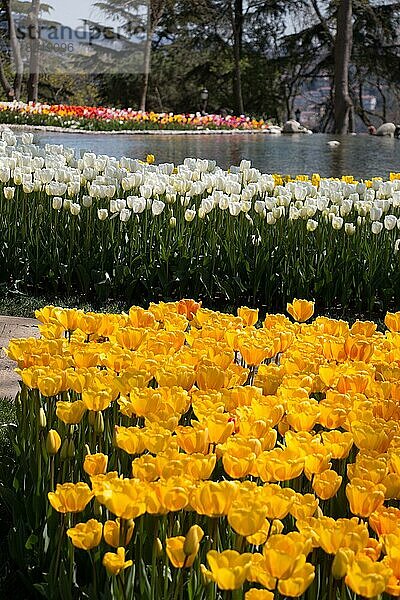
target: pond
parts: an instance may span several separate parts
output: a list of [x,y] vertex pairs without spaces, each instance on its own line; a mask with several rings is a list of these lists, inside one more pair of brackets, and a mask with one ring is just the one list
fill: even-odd
[[[387,177],[391,171],[400,172],[400,140],[366,135],[350,136],[333,136],[320,134],[308,135],[293,135],[277,136],[261,134],[164,135],[125,134],[121,135],[35,132],[35,142],[41,145],[48,143],[62,144],[68,147],[75,148],[77,152],[87,151],[119,157],[123,156],[144,159],[148,153],[155,154],[157,163],[168,162],[181,163],[185,157],[193,157],[213,159],[223,168],[239,164],[242,159],[250,159],[255,167],[266,173],[301,174],[310,174],[317,172],[326,177],[339,177],[350,174],[358,178],[369,178],[375,176]],[[328,140],[340,140],[340,145],[332,147],[328,145]]]

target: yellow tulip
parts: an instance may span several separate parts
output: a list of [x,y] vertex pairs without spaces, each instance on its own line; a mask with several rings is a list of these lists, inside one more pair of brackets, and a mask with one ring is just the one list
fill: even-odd
[[244,596],[245,600],[274,600],[274,593],[267,590],[264,590],[253,588],[246,592]]
[[354,592],[365,598],[374,598],[385,591],[386,586],[393,571],[383,563],[375,562],[365,556],[361,556],[355,558],[349,565],[345,581],[346,585]]
[[118,575],[122,571],[129,567],[133,564],[132,560],[125,561],[125,548],[119,547],[116,553],[108,552],[104,555],[103,560],[103,564],[106,569],[108,574],[112,576]]
[[110,389],[93,390],[87,389],[83,390],[82,395],[82,399],[87,409],[96,412],[104,410],[108,408],[115,397],[114,392]]
[[226,550],[220,553],[214,550],[207,552],[207,558],[213,578],[219,588],[223,590],[235,590],[240,588],[245,581],[251,565],[251,559],[252,555],[249,553],[240,554],[233,550]]
[[133,455],[140,454],[145,450],[145,446],[143,434],[141,429],[134,427],[123,427],[115,426],[115,443],[117,447],[123,449],[128,453]]
[[94,519],[91,519],[85,523],[78,523],[75,527],[67,529],[67,534],[74,546],[80,549],[86,550],[90,550],[98,546],[101,540],[103,527],[101,523]]
[[219,367],[208,360],[203,360],[196,370],[196,379],[199,389],[204,390],[219,390],[222,388],[227,387],[227,374],[225,370]]
[[133,520],[127,520],[124,527],[125,535],[123,540],[121,540],[121,519],[117,517],[116,521],[108,520],[104,523],[104,528],[103,532],[104,538],[107,544],[115,548],[122,546],[120,545],[126,546],[130,543],[133,533],[135,524]]
[[241,503],[241,501],[237,499],[232,505],[228,513],[228,521],[233,530],[240,535],[245,537],[254,535],[259,531],[265,523],[267,508],[259,501]]
[[51,429],[50,431],[49,429],[46,439],[46,449],[47,453],[51,456],[57,454],[60,448],[61,444],[61,440],[60,436],[56,430]]
[[312,485],[313,489],[319,498],[326,500],[335,496],[342,482],[342,477],[332,470],[328,469],[319,474],[315,474],[315,475],[312,481]]
[[352,360],[368,362],[373,354],[374,348],[373,344],[366,339],[362,336],[356,336],[350,335],[346,340],[345,345],[345,349],[348,359]]
[[314,313],[314,302],[303,300],[294,299],[292,303],[287,303],[287,312],[292,316],[295,321],[302,323],[306,321],[311,318]]
[[83,466],[84,471],[89,475],[92,476],[105,473],[107,469],[108,460],[108,456],[101,453],[95,454],[88,454],[85,458]]
[[48,492],[48,498],[50,503],[55,510],[62,513],[79,512],[83,510],[93,497],[94,494],[86,483],[80,482],[76,484],[72,483],[57,484],[55,492]]
[[154,481],[159,478],[159,473],[157,467],[155,458],[149,454],[146,454],[136,458],[132,461],[132,473],[133,477],[138,479],[142,481],[147,481],[149,482]]
[[106,484],[103,488],[94,489],[95,495],[100,504],[104,504],[109,511],[118,517],[126,519],[134,519],[143,514],[146,510],[146,489],[141,481],[130,479],[113,478],[108,480],[104,480]]
[[166,551],[169,559],[175,568],[188,568],[192,566],[198,552],[200,542],[204,534],[203,530],[196,525],[191,528],[186,536],[179,536],[166,539]]
[[80,423],[87,408],[85,404],[82,400],[76,400],[78,401],[70,402],[58,401],[56,405],[56,414],[59,419],[66,424],[71,425]]
[[210,443],[220,444],[225,442],[229,436],[231,436],[234,430],[235,425],[234,421],[228,413],[216,413],[207,419],[207,426],[209,437]]
[[200,453],[206,454],[208,451],[210,442],[209,439],[209,433],[207,427],[203,424],[193,420],[191,427],[178,426],[175,430],[177,443],[187,454]]
[[400,508],[388,507],[382,505],[369,516],[369,525],[378,536],[394,533],[400,530]]
[[37,385],[41,394],[47,397],[57,396],[60,392],[64,390],[65,382],[60,374],[54,373],[48,376],[39,376],[37,380]]
[[309,563],[305,563],[293,572],[290,578],[278,582],[278,589],[281,594],[288,597],[298,597],[302,595],[312,583],[315,577],[315,566]]
[[251,309],[245,306],[237,309],[237,313],[239,317],[243,320],[245,326],[250,327],[256,324],[258,320],[258,309]]
[[75,309],[67,309],[55,308],[53,311],[54,316],[59,323],[63,326],[66,331],[72,332],[78,328],[78,324],[79,318],[83,315],[82,311]]
[[351,483],[346,486],[346,495],[349,502],[350,509],[353,514],[362,517],[369,517],[376,509],[382,505],[385,499],[385,487],[381,484],[376,484],[370,481],[354,478]]
[[200,482],[198,486],[191,491],[189,502],[190,506],[199,514],[207,515],[210,517],[218,517],[227,515],[238,490],[237,485],[233,482],[224,481],[218,482],[207,481],[205,482]]
[[334,557],[332,565],[332,574],[335,579],[342,579],[346,575],[348,568],[350,564],[353,560],[355,555],[353,551],[349,548],[339,548]]
[[287,535],[282,534],[278,534],[269,538],[264,546],[263,551],[267,571],[271,577],[281,580],[290,578],[298,568],[304,565],[306,558],[303,553],[304,547],[303,542],[292,539]]
[[[357,518],[351,519],[339,519],[336,521],[332,520],[327,526],[322,526],[318,534],[319,544],[324,551],[329,554],[335,554],[341,548],[349,548],[356,553],[360,552],[367,546],[369,537],[367,528],[364,523],[359,523]],[[324,525],[323,520],[321,525]]]
[[199,544],[204,536],[204,532],[201,527],[197,525],[193,525],[189,530],[185,537],[183,548],[184,553],[188,556],[192,555],[197,553],[199,549]]
[[385,317],[384,322],[387,328],[392,332],[400,332],[400,312],[392,313],[388,312]]

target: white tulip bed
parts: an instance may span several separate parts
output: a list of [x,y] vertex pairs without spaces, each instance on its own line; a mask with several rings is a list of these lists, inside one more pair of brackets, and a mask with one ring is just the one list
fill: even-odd
[[262,173],[245,160],[225,172],[211,160],[188,158],[181,164],[153,164],[125,157],[119,158],[89,153],[77,158],[75,150],[58,145],[36,146],[29,132],[18,136],[6,128],[0,135],[0,282],[26,290],[78,293],[100,297],[119,297],[132,300],[185,297],[205,297],[214,302],[256,302],[278,308],[295,296],[319,299],[321,306],[341,305],[373,308],[377,304],[400,300],[399,248],[400,244],[400,177],[392,173],[390,180],[321,179],[318,175],[294,178]]

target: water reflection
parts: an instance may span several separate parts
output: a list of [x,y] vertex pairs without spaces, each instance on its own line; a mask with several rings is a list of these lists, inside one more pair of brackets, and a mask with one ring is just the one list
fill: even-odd
[[352,172],[346,170],[345,144],[342,143],[338,146],[330,147],[330,158],[331,158],[329,171],[334,174],[339,174],[344,175]]
[[[264,172],[277,172],[291,174],[319,172],[323,176],[339,177],[350,173],[358,178],[368,178],[374,176],[388,177],[390,171],[400,172],[400,141],[392,138],[382,138],[365,135],[339,137],[319,134],[312,135],[270,136],[259,134],[239,134],[200,136],[196,135],[174,136],[166,134],[162,136],[146,135],[119,135],[115,136],[82,134],[65,134],[37,132],[34,140],[41,145],[48,143],[59,143],[75,148],[78,152],[83,149],[101,154],[107,154],[118,157],[125,156],[142,159],[149,153],[154,153],[158,162],[168,162],[181,163],[186,156],[214,159],[222,168],[227,168],[232,164],[239,164],[242,159],[250,159],[255,167]],[[340,141],[340,145],[335,147],[328,146],[328,140],[336,139]]]

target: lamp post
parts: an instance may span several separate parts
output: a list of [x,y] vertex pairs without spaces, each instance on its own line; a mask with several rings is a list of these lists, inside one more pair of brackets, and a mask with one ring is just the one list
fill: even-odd
[[201,103],[201,110],[202,114],[206,114],[206,111],[209,94],[207,88],[203,88],[200,93]]

